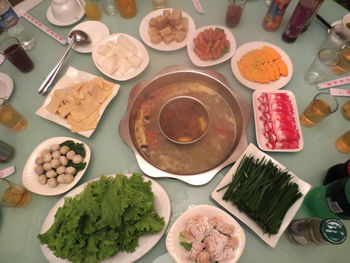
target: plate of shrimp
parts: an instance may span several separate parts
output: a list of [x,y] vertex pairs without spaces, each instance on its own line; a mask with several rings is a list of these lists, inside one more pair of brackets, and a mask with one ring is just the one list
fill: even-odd
[[178,263],[189,263],[193,262],[208,263],[220,262],[231,263],[237,262],[244,250],[246,239],[244,231],[237,221],[231,216],[222,210],[214,206],[208,205],[198,205],[190,209],[184,213],[174,222],[169,231],[166,238],[166,247],[173,260]]

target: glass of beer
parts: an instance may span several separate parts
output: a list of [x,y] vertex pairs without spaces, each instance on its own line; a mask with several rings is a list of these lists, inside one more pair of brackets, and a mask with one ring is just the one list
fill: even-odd
[[27,125],[27,122],[25,118],[12,106],[11,106],[5,98],[0,98],[0,124],[1,124],[14,131],[20,131],[24,129]]
[[338,150],[344,153],[350,153],[350,130],[348,130],[348,131],[338,138],[336,142],[336,146]]
[[337,111],[338,107],[338,103],[336,99],[332,96],[330,94],[324,93],[318,93],[300,116],[300,121],[302,125],[306,127],[310,127],[314,126],[321,121],[331,114]]
[[0,192],[1,198],[0,205],[6,207],[23,207],[27,205],[28,205],[31,200],[31,193],[25,188],[21,186],[11,182],[3,178],[1,179],[0,180]]

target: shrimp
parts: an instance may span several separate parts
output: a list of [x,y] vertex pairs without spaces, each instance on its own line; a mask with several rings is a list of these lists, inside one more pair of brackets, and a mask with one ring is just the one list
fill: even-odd
[[201,252],[203,251],[204,245],[202,242],[195,241],[192,243],[192,247],[189,253],[190,258],[195,261]]
[[210,226],[208,218],[203,216],[195,215],[189,221],[185,230],[186,234],[188,233],[192,235],[196,241],[200,241],[208,234],[209,234],[212,229],[212,227]]
[[210,263],[210,254],[207,252],[202,252],[198,255],[197,259],[197,263]]
[[232,237],[227,239],[227,244],[226,242],[225,248],[236,248],[238,245],[238,239],[236,237]]
[[229,235],[233,233],[235,229],[233,225],[227,224],[224,222],[222,218],[218,216],[215,216],[209,219],[209,223],[212,227],[217,229],[221,233]]

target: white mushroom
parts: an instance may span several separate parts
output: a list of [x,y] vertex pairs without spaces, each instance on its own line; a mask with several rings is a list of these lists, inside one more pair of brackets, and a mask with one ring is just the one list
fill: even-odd
[[37,175],[40,175],[44,173],[44,171],[43,166],[39,165],[35,167],[34,170]]
[[44,161],[42,157],[38,157],[37,159],[36,157],[35,163],[39,165],[41,165],[45,162]]
[[68,163],[68,159],[64,156],[60,156],[59,158],[61,165],[66,166]]
[[43,165],[43,169],[46,171],[48,171],[52,169],[51,164],[49,163],[44,163]]
[[45,156],[43,155],[50,153],[50,150],[49,149],[45,149],[41,151],[40,156],[43,157]]
[[56,178],[52,178],[48,179],[47,183],[50,187],[54,188],[57,187],[58,184]]
[[60,166],[61,164],[60,160],[56,158],[54,159],[52,159],[50,163],[50,164],[52,168],[56,168]]
[[52,155],[49,153],[48,153],[44,155],[43,158],[43,159],[45,163],[49,163],[52,159]]
[[75,155],[72,161],[73,161],[74,164],[78,164],[83,162],[83,157],[82,156],[78,154],[79,155]]
[[56,144],[52,145],[50,149],[51,149],[52,152],[57,151],[59,151],[60,147],[60,145],[59,144]]
[[65,174],[60,174],[57,178],[57,182],[62,184],[63,182],[64,184],[64,180]]
[[52,154],[52,158],[59,158],[61,155],[62,154],[58,151],[54,151]]
[[62,166],[60,166],[56,169],[56,173],[58,174],[62,174],[65,173],[66,166],[60,165]]
[[74,179],[73,175],[71,174],[66,174],[63,178],[64,183],[67,184],[71,183]]
[[76,171],[76,169],[77,168],[70,166],[66,168],[65,171],[66,174],[70,174],[74,175]]
[[65,155],[66,154],[67,154],[69,150],[70,150],[68,146],[65,145],[60,148],[60,153]]
[[45,184],[47,183],[47,178],[44,174],[40,174],[42,175],[39,175],[37,179],[39,183],[44,185]]
[[54,170],[50,170],[46,172],[46,176],[49,178],[53,178],[56,177],[57,174],[56,173]]
[[67,154],[66,156],[68,160],[73,160],[74,156],[75,156],[75,152],[72,150],[70,150]]

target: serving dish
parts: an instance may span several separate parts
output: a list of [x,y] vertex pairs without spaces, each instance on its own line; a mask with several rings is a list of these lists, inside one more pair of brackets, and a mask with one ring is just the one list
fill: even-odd
[[[50,102],[54,94],[55,90],[62,89],[70,86],[75,83],[78,83],[94,79],[94,78],[98,77],[92,74],[78,70],[73,67],[69,67],[66,73],[56,84],[53,88],[50,93],[46,98],[43,104],[36,112],[36,114],[44,118],[57,123],[69,129],[71,128],[66,119],[62,118],[58,115],[50,112],[45,108]],[[104,101],[99,109],[99,115],[98,122],[102,116],[104,111],[113,98],[115,97],[119,89],[120,85],[114,84],[111,95]],[[95,130],[94,128],[90,130],[82,131],[77,133],[86,137],[90,137]]]
[[[149,56],[147,51],[143,44],[133,37],[129,35],[120,33],[115,33],[117,34],[113,34],[97,43],[93,49],[92,53],[92,57],[95,65],[102,73],[111,78],[117,80],[122,81],[130,79],[138,75],[142,72],[143,72],[149,63]],[[129,39],[136,47],[138,49],[138,53],[137,54],[142,60],[141,64],[136,68],[131,68],[127,73],[123,74],[118,71],[112,74],[107,73],[97,62],[101,56],[97,51],[99,47],[110,41],[116,42],[117,40],[121,35],[123,35]]]
[[238,208],[231,203],[227,202],[222,199],[225,191],[221,191],[217,192],[217,190],[227,185],[232,181],[232,177],[235,173],[242,159],[246,155],[251,155],[258,159],[264,158],[267,160],[271,160],[275,165],[283,170],[287,168],[271,157],[258,149],[255,145],[251,143],[248,146],[233,166],[227,173],[220,183],[214,190],[211,194],[211,197],[219,204],[245,224],[250,228],[263,240],[272,247],[275,247],[279,239],[299,209],[302,203],[305,196],[310,189],[311,185],[297,177],[294,173],[290,171],[289,173],[292,177],[291,181],[297,183],[299,187],[299,191],[302,193],[302,197],[297,200],[290,208],[286,214],[283,221],[277,234],[271,235],[264,233],[259,225],[244,213],[239,211]]
[[[110,263],[115,262],[126,263],[133,262],[140,258],[153,248],[157,243],[163,235],[166,229],[169,222],[171,211],[171,206],[170,201],[168,195],[162,186],[155,181],[146,177],[142,177],[147,181],[152,181],[152,191],[154,194],[154,207],[158,214],[164,218],[165,225],[161,231],[157,233],[145,236],[139,237],[139,245],[133,253],[120,252],[113,257],[107,258],[101,261],[101,263]],[[52,208],[45,219],[42,226],[40,233],[45,233],[51,226],[54,222],[54,217],[58,209],[64,205],[65,198],[72,197],[72,198],[83,191],[89,182],[98,180],[100,178],[97,178],[81,185],[74,189],[68,193],[57,202]],[[50,263],[67,263],[70,261],[56,257],[50,249],[45,245],[41,245],[41,249],[43,254]],[[126,174],[129,178],[132,174]],[[116,176],[114,175],[107,175],[110,176]]]
[[[208,71],[196,70],[179,66],[173,66],[165,69],[151,79],[139,83],[131,90],[127,110],[119,124],[119,133],[121,137],[129,146],[133,152],[142,171],[152,177],[168,177],[178,179],[193,185],[201,185],[209,182],[222,168],[235,161],[247,145],[246,132],[247,122],[250,116],[250,110],[246,102],[236,93],[232,89],[224,77],[215,71]],[[162,135],[158,126],[158,111],[170,98],[189,94],[204,102],[202,96],[204,96],[210,117],[210,125],[206,134],[200,141],[187,145],[179,145],[169,141]],[[147,141],[145,146],[141,143],[149,138],[157,143],[155,148]],[[145,138],[143,133],[148,126],[153,128]],[[146,118],[147,114],[151,117],[147,120],[141,119]],[[140,126],[145,120],[148,124]],[[226,113],[220,114],[224,109]],[[215,147],[219,144],[221,148]]]
[[180,232],[184,230],[188,221],[192,216],[196,215],[200,215],[208,217],[218,216],[222,218],[225,223],[229,224],[234,226],[235,230],[234,235],[232,235],[238,239],[238,246],[234,250],[234,257],[231,259],[224,262],[230,263],[234,263],[238,261],[240,257],[244,250],[246,239],[244,231],[237,221],[230,215],[222,210],[214,206],[210,205],[199,205],[189,209],[189,210],[183,213],[173,224],[169,230],[166,239],[166,247],[170,255],[176,263],[190,263],[195,262],[188,259],[188,253],[180,244],[179,240]]
[[[33,151],[28,158],[22,173],[22,182],[25,187],[30,191],[37,194],[42,195],[50,196],[57,195],[61,194],[69,190],[76,185],[81,178],[84,174],[88,166],[91,156],[91,152],[89,146],[85,143],[77,139],[68,137],[54,137],[49,139],[48,139],[38,145]],[[85,155],[84,161],[86,164],[85,168],[77,173],[74,177],[73,183],[67,184],[60,184],[56,187],[52,188],[46,184],[40,184],[38,181],[38,176],[35,172],[34,169],[36,165],[35,161],[40,155],[41,151],[50,147],[55,144],[60,144],[68,140],[72,140],[76,143],[82,143],[86,152],[86,157]]]
[[156,17],[163,14],[163,10],[173,10],[171,9],[160,9],[152,12],[145,16],[141,22],[139,28],[139,33],[142,40],[145,44],[154,49],[162,51],[172,51],[180,49],[186,46],[189,36],[195,29],[195,23],[191,16],[187,13],[183,11],[182,12],[183,17],[188,19],[189,24],[188,25],[188,29],[187,36],[185,40],[181,42],[176,42],[174,41],[168,45],[163,42],[162,42],[158,44],[153,44],[150,37],[148,33],[149,26],[149,22],[151,18]]
[[[273,44],[268,42],[258,41],[254,41],[252,42],[248,42],[238,47],[234,55],[231,60],[231,68],[233,73],[239,82],[240,82],[247,87],[254,90],[269,89],[274,89],[274,90],[283,88],[290,80],[293,74],[293,65],[291,60],[286,52],[277,46]],[[278,80],[270,82],[266,84],[259,83],[250,81],[244,78],[243,77],[240,72],[237,63],[241,58],[244,55],[250,51],[257,49],[261,49],[264,45],[272,48],[276,50],[280,54],[282,59],[286,63],[288,70],[288,74],[285,78],[281,76]]]
[[88,34],[91,42],[85,45],[73,45],[73,49],[78,52],[83,53],[90,53],[96,44],[100,42],[103,39],[107,38],[109,35],[109,30],[107,26],[103,23],[98,21],[85,21],[75,26],[71,31],[77,30],[81,30]]
[[[300,124],[298,110],[296,100],[293,92],[286,90],[273,90],[265,89],[263,90],[257,90],[253,92],[253,106],[255,125],[255,129],[256,133],[257,143],[260,149],[264,151],[279,152],[297,152],[303,150],[303,139],[302,132]],[[265,128],[262,120],[259,119],[262,117],[262,112],[257,108],[261,105],[259,104],[258,99],[262,93],[274,94],[278,93],[287,94],[290,100],[292,106],[294,122],[297,130],[298,130],[300,137],[298,141],[298,146],[288,149],[277,149],[279,148],[272,149],[267,146],[268,141],[264,134]]]
[[[193,32],[191,34],[188,38],[187,43],[187,48],[188,54],[192,63],[199,67],[206,67],[216,65],[224,62],[230,59],[234,54],[236,50],[236,43],[235,39],[233,35],[229,29],[223,26],[217,25],[211,25],[209,26],[205,26],[197,29]],[[230,43],[230,47],[229,52],[225,54],[221,57],[217,59],[213,60],[209,60],[205,61],[200,59],[195,53],[193,50],[194,50],[194,39],[198,34],[206,29],[210,29],[209,28],[213,29],[218,28],[224,31],[227,39]]]

